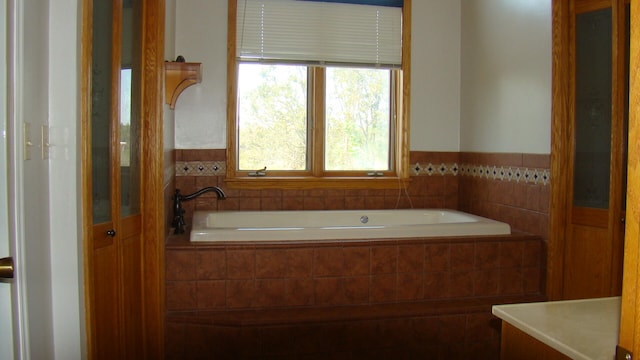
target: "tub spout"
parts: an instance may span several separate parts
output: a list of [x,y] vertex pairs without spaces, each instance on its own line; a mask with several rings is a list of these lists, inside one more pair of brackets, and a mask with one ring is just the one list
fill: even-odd
[[181,195],[179,189],[176,189],[173,198],[173,204],[174,216],[172,224],[174,228],[174,234],[180,234],[184,233],[184,228],[186,224],[184,217],[185,210],[183,209],[181,205],[183,201],[188,201],[198,197],[203,194],[212,191],[216,192],[218,199],[222,200],[226,199],[226,195],[222,189],[216,186],[203,188],[191,194],[187,195]]

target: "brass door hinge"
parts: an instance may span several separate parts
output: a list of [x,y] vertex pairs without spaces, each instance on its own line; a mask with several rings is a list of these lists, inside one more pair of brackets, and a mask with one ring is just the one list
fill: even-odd
[[618,360],[633,360],[632,353],[618,345],[617,347],[616,345],[616,354],[615,359]]

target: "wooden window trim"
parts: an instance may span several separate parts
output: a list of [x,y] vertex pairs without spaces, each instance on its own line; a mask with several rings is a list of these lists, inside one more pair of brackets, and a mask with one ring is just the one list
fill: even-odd
[[[328,176],[321,174],[321,170],[316,163],[312,164],[312,174],[302,176],[284,176],[250,177],[244,172],[236,171],[237,165],[236,157],[237,141],[237,76],[239,67],[236,58],[236,20],[237,0],[228,0],[227,79],[227,159],[226,183],[229,187],[247,189],[292,188],[296,189],[327,188],[357,188],[374,189],[397,188],[399,183],[409,178],[409,128],[410,80],[411,0],[405,0],[403,8],[402,51],[402,65],[400,75],[396,77],[394,93],[396,97],[395,116],[395,134],[393,154],[393,163],[394,171],[384,172],[382,176],[369,177],[359,176],[355,173],[345,173],[349,176]],[[314,147],[310,150],[315,153],[322,153],[322,142],[314,141]],[[315,140],[322,140],[323,132],[316,128],[312,134]],[[312,111],[314,117],[322,114],[321,106],[316,106]],[[310,96],[320,96],[318,93]]]

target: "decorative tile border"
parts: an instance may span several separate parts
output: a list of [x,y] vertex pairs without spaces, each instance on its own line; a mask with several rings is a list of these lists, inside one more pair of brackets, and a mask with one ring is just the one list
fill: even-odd
[[177,161],[175,167],[176,172],[176,176],[221,176],[226,174],[226,161]]
[[496,180],[520,182],[542,185],[548,185],[550,180],[550,174],[549,169],[530,168],[526,168],[510,166],[502,166],[478,165],[463,164],[460,168],[460,174],[463,176],[469,176],[478,177]]
[[411,171],[412,175],[417,176],[424,176],[443,175],[441,176],[450,175],[456,176],[459,174],[460,168],[457,163],[449,164],[444,163],[436,164],[429,163],[425,165],[418,163],[411,166]]
[[[431,164],[433,163],[424,164],[416,163],[410,167],[413,176],[459,176],[469,176],[504,181],[511,181],[528,183],[540,185],[548,185],[550,180],[550,173],[548,169],[526,168],[510,166],[502,166],[480,165],[449,163]],[[226,172],[226,161],[177,161],[175,168],[176,176],[223,176]]]

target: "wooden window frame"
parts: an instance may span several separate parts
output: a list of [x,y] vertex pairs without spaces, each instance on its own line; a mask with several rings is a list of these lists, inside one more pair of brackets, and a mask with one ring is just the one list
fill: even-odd
[[[322,121],[314,123],[313,138],[311,171],[300,176],[288,175],[284,172],[273,172],[261,177],[249,176],[247,171],[237,171],[237,84],[239,64],[236,58],[236,20],[237,0],[229,0],[228,5],[227,78],[227,155],[226,184],[232,188],[255,189],[284,188],[297,189],[324,188],[355,188],[376,189],[397,188],[399,182],[409,179],[409,126],[410,82],[411,0],[405,0],[403,8],[402,49],[402,66],[396,75],[391,95],[395,104],[395,114],[392,114],[392,126],[396,129],[392,141],[392,171],[386,171],[380,176],[367,176],[365,171],[340,172],[340,176],[328,176],[322,168],[324,134]],[[311,110],[313,119],[324,118],[323,95],[316,92],[309,95],[314,97],[314,106]],[[313,68],[314,89],[323,88],[318,82],[324,81],[324,68]]]

